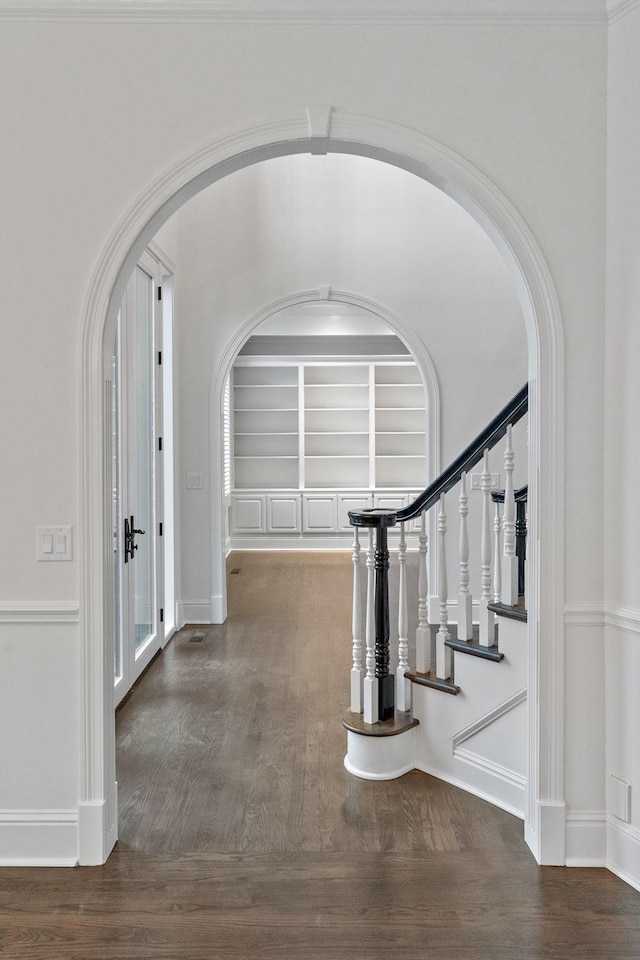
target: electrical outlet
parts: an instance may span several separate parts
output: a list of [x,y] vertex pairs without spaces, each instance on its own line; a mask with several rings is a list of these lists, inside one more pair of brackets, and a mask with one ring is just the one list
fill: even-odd
[[610,814],[625,823],[630,823],[631,803],[631,786],[627,783],[614,775],[610,775],[608,795],[608,809]]

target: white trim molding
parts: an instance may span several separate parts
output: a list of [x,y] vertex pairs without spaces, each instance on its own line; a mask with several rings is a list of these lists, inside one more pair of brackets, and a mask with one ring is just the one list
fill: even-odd
[[207,623],[216,622],[211,620],[212,610],[212,604],[211,600],[203,599],[186,599],[178,602],[178,621],[180,624],[199,623]]
[[79,601],[0,601],[0,624],[9,623],[79,623]]
[[607,11],[610,24],[617,22],[636,10],[640,7],[640,0],[607,0]]
[[603,604],[595,604],[588,602],[574,602],[565,605],[564,618],[565,625],[576,625],[604,627],[605,623],[605,613]]
[[[528,623],[528,705],[529,717],[527,796],[525,808],[526,837],[540,863],[564,863],[564,341],[560,306],[550,270],[531,230],[503,192],[465,158],[421,132],[384,120],[333,111],[326,151],[368,157],[402,168],[436,185],[469,212],[495,244],[505,260],[521,302],[527,333],[529,354],[530,528],[530,615]],[[105,627],[111,615],[104,595],[109,573],[111,538],[106,506],[110,501],[105,380],[109,375],[103,346],[115,325],[117,311],[128,278],[142,250],[171,215],[199,191],[237,170],[272,157],[315,152],[323,138],[309,138],[309,122],[304,105],[293,115],[234,132],[193,151],[167,169],[130,203],[102,250],[84,302],[83,377],[79,399],[82,433],[80,567],[83,579],[81,668],[84,679],[82,699],[81,798],[85,803],[109,799],[108,783],[115,771],[111,665]],[[215,537],[223,537],[223,498],[215,498],[211,529]],[[214,543],[214,563],[223,563],[224,541]],[[232,344],[226,359],[229,363],[238,347]],[[211,429],[221,431],[217,416]],[[411,344],[415,358],[419,344]]]
[[[462,780],[431,765],[420,762],[416,764],[416,769],[442,780],[447,783],[459,788],[470,794],[488,802],[521,820],[523,819],[523,812],[521,808],[507,802],[503,797],[497,796],[475,784],[471,783],[466,780]],[[486,772],[490,773],[493,771],[487,770]]]
[[0,810],[0,866],[76,866],[78,862],[78,812],[74,810]]
[[[459,732],[452,739],[452,746],[454,756],[458,755],[458,751],[462,744],[473,737],[481,731],[488,727],[497,720],[514,709],[519,705],[525,702],[527,698],[527,690],[525,687],[502,702]],[[525,778],[520,778],[516,775],[516,779],[526,782]]]
[[636,609],[606,604],[604,612],[604,617],[606,625],[628,633],[640,634],[640,611]]
[[606,867],[618,877],[640,892],[640,830],[617,819],[610,816],[607,821],[607,852]]
[[[196,22],[295,24],[335,23],[420,25],[425,23],[446,25],[460,23],[475,25],[492,24],[605,24],[608,12],[606,0],[0,0],[0,20],[28,21],[133,22]],[[620,8],[620,0],[609,0],[609,8],[616,15]]]
[[566,865],[573,867],[606,867],[607,829],[607,816],[605,811],[568,811],[566,817]]

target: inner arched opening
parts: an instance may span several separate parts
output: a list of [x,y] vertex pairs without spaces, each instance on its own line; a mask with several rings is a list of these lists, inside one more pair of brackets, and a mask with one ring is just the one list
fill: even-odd
[[[176,385],[178,398],[176,488],[180,551],[177,557],[179,602],[178,622],[206,623],[224,620],[224,571],[226,498],[223,445],[224,383],[233,364],[261,337],[298,337],[301,356],[317,356],[309,342],[318,336],[393,337],[415,361],[422,381],[435,384],[428,410],[430,420],[425,436],[425,484],[526,380],[527,346],[521,307],[511,276],[492,242],[469,214],[436,187],[406,171],[373,159],[340,154],[317,157],[302,154],[270,159],[228,175],[187,201],[153,238],[174,264]],[[318,332],[318,317],[335,324],[331,334]],[[202,478],[197,490],[186,485],[188,475]],[[358,333],[347,332],[357,316]],[[265,546],[269,538],[265,516]]]

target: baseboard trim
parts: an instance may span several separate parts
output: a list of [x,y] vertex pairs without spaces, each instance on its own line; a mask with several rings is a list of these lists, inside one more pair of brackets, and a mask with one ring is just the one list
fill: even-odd
[[71,867],[78,865],[78,813],[74,810],[0,810],[0,866],[6,866]]
[[428,765],[421,763],[416,763],[415,767],[420,771],[435,777],[463,790],[479,798],[488,802],[521,820],[525,819],[522,811],[479,788]]
[[607,859],[607,817],[605,811],[572,811],[566,815],[566,865],[573,867],[605,867]]
[[609,816],[606,826],[607,838],[607,850],[606,867],[613,873],[636,890],[640,891],[640,830]]
[[185,600],[178,603],[178,622],[183,624],[192,623],[211,623],[212,607],[211,600]]
[[79,805],[78,818],[78,845],[79,851],[78,862],[84,866],[95,866],[104,864],[108,858],[117,840],[117,782],[112,786],[112,792],[109,803],[105,800],[88,802],[83,802]]
[[[465,748],[455,748],[452,755],[457,759],[470,765],[506,784],[510,787],[521,790],[524,798],[524,793],[526,786],[526,777],[519,774],[514,771],[484,757]],[[523,818],[523,813],[520,813],[520,817]]]
[[541,865],[554,866],[566,866],[566,806],[564,802],[544,801],[537,801],[537,813],[538,861]]
[[227,601],[226,594],[219,594],[217,595],[212,595],[210,602],[210,612],[211,622],[215,624],[220,624],[224,623],[227,617]]

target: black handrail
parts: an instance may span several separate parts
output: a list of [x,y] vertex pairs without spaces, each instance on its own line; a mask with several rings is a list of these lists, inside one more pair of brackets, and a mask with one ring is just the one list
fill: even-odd
[[398,522],[406,522],[432,507],[439,499],[442,493],[446,493],[460,481],[462,473],[471,470],[483,457],[485,450],[490,449],[506,434],[508,426],[517,423],[528,411],[528,383],[524,386],[475,439],[467,447],[460,456],[409,505],[397,511],[396,518]]
[[[516,503],[524,502],[526,503],[528,499],[528,485],[524,485],[514,491],[514,499]],[[491,490],[491,496],[493,503],[504,503],[505,497],[505,490]]]

